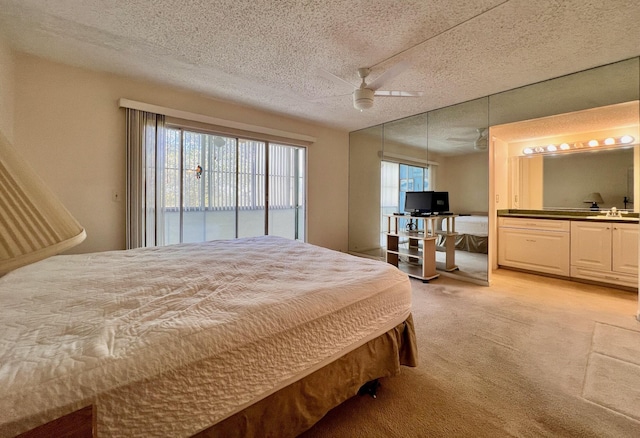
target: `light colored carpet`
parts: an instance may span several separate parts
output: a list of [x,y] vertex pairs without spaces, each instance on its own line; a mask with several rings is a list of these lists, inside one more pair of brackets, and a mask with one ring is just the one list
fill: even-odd
[[586,374],[583,395],[586,399],[631,417],[640,421],[640,331],[626,329],[599,323],[595,327],[591,351]]
[[[452,273],[462,277],[468,277],[486,281],[488,276],[487,274],[488,258],[487,254],[467,252],[469,251],[455,250],[455,262],[459,269]],[[436,254],[436,264],[438,270],[445,270],[446,254],[447,253],[438,251]]]
[[413,312],[418,341],[420,365],[416,368],[403,368],[401,375],[382,380],[377,399],[356,396],[335,409],[302,436],[306,438],[323,437],[640,437],[640,323],[635,319],[638,303],[636,293],[501,270],[494,274],[492,287],[478,286],[443,277],[427,284],[413,280]]

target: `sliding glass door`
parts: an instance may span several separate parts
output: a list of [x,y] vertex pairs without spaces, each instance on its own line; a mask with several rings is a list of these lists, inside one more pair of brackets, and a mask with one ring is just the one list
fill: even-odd
[[266,142],[240,140],[238,151],[238,204],[237,237],[248,237],[264,235],[266,227],[265,223],[266,219],[265,209],[266,197]]
[[304,208],[305,154],[305,148],[280,145],[271,143],[269,149],[269,177],[268,181],[269,189],[268,206],[269,204],[268,234],[294,239],[303,239],[304,233],[305,212]]
[[160,195],[163,207],[155,218],[165,231],[164,244],[257,236],[271,234],[294,239],[304,240],[304,216],[305,148],[192,131],[180,128],[168,128],[166,132],[164,155],[164,189]]

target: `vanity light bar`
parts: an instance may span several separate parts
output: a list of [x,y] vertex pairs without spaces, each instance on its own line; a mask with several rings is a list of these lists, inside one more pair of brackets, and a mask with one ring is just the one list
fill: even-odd
[[587,142],[586,144],[582,142],[568,143],[562,143],[558,145],[550,144],[545,146],[527,147],[523,149],[523,155],[529,155],[543,153],[551,153],[567,151],[578,149],[582,149],[586,146],[591,148],[595,147],[604,146],[631,145],[636,139],[630,135],[625,135],[618,138],[610,137],[599,140],[593,139]]

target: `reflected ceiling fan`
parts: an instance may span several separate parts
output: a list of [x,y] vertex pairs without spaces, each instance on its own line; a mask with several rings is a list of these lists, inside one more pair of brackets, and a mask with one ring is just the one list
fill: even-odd
[[374,96],[389,97],[420,97],[425,93],[418,91],[387,91],[379,89],[384,83],[401,73],[409,67],[409,63],[404,61],[396,64],[382,74],[369,84],[365,82],[371,71],[371,68],[359,68],[357,72],[362,81],[359,87],[355,87],[349,82],[324,70],[320,70],[321,75],[326,78],[333,81],[348,85],[355,88],[352,93],[354,108],[361,110],[372,108],[374,101]]
[[488,146],[488,138],[487,140],[488,129],[484,128],[478,128],[477,130],[478,136],[474,142],[474,149],[477,150],[486,150]]
[[[484,128],[476,128],[477,136],[473,141],[473,148],[476,150],[486,150],[488,145],[487,137],[488,133],[488,129]],[[457,142],[470,143],[470,140],[467,138],[463,138],[449,137],[445,140],[450,141]]]

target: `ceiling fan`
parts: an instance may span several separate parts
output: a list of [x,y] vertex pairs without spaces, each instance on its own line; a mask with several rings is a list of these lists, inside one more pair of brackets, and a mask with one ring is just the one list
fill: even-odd
[[[476,150],[486,150],[488,145],[487,137],[488,131],[486,128],[476,128],[477,136],[473,141],[473,148]],[[469,143],[471,140],[464,138],[449,137],[445,140],[447,141],[460,142],[465,143]]]
[[[409,67],[409,63],[404,61],[398,63],[383,73],[370,83],[366,84],[366,79],[371,72],[371,68],[359,68],[357,72],[362,81],[359,87],[355,87],[354,91],[352,92],[354,108],[361,110],[372,108],[374,101],[374,96],[389,97],[419,97],[423,95],[423,92],[409,91],[387,91],[379,89],[384,83],[401,73]],[[323,77],[344,84],[354,87],[351,83],[324,70],[319,70]]]
[[488,146],[487,136],[488,132],[489,131],[485,128],[477,128],[478,136],[474,142],[474,149],[477,150],[486,150]]

